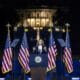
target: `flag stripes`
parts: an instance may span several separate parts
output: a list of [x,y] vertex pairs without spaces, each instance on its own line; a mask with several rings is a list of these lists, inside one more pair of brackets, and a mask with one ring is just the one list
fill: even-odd
[[18,58],[19,62],[21,65],[23,69],[26,73],[30,72],[29,61],[29,52],[27,42],[26,35],[25,31],[24,34],[23,38],[19,52],[19,54]]
[[71,54],[71,50],[70,46],[69,35],[67,31],[66,33],[66,44],[64,49],[63,60],[65,65],[68,72],[69,73],[73,72],[73,64],[72,66],[73,63]]
[[6,42],[4,51],[2,64],[2,73],[6,73],[12,70],[12,52],[10,44],[10,39],[8,35]]
[[65,54],[63,55],[63,59],[65,63],[65,65],[67,69],[67,70],[70,74],[73,70],[72,62],[72,58],[69,51],[68,53],[67,51],[67,47],[64,51]]
[[49,44],[48,53],[48,64],[47,71],[49,71],[55,68],[56,66],[56,61],[55,63],[56,59],[57,51],[54,39],[53,38],[52,32],[51,31]]

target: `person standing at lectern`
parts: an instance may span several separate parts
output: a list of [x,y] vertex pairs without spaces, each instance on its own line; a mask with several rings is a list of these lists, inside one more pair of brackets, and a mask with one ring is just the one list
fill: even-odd
[[33,53],[40,54],[46,54],[47,53],[47,49],[44,44],[44,42],[41,38],[40,40],[38,40],[36,47],[33,48]]
[[42,39],[38,39],[40,40],[37,40],[37,44],[36,45],[33,49],[33,54],[35,55],[33,61],[35,65],[35,68],[34,65],[31,69],[32,80],[45,80],[46,74],[46,70],[47,64],[45,67],[45,64],[49,61],[45,60],[48,58],[46,58],[47,54],[47,50]]

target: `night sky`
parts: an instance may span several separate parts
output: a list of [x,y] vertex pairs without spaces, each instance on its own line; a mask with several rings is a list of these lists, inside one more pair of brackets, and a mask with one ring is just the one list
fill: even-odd
[[[71,28],[71,37],[72,51],[75,56],[76,56],[80,55],[80,37],[79,39],[80,35],[79,36],[80,32],[80,13],[79,4],[79,0],[74,1],[72,0],[73,1],[69,0],[0,0],[0,49],[2,52],[4,44],[4,43],[6,32],[6,26],[5,26],[9,21],[12,25],[13,27],[14,25],[18,19],[16,13],[16,9],[23,9],[28,7],[37,6],[45,5],[51,7],[58,7],[59,11],[58,16],[56,19],[61,19],[58,21],[62,24],[66,23],[64,22],[69,22],[71,25],[70,30]],[[1,55],[1,51],[0,53]]]

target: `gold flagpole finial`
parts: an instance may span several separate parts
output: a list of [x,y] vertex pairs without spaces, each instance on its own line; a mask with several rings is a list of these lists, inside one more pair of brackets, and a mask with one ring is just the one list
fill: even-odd
[[65,24],[67,33],[69,30],[68,29],[70,26],[70,24],[68,23]]
[[15,25],[14,29],[15,33],[17,31],[17,27]]
[[24,29],[24,32],[28,32],[28,29]]
[[11,25],[9,23],[5,26],[8,28],[8,36],[10,36],[10,29]]
[[48,30],[50,32],[52,32],[53,22],[52,24],[51,22],[50,27]]

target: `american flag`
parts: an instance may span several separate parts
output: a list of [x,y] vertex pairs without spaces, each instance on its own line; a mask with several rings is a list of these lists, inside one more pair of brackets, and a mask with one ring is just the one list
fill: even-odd
[[56,60],[57,50],[54,39],[51,31],[50,36],[49,44],[48,53],[48,64],[47,71],[49,71],[55,68],[56,66],[56,61],[55,63]]
[[19,62],[21,65],[25,73],[26,71],[26,73],[30,72],[29,61],[29,53],[27,40],[26,33],[25,31],[23,37],[22,41],[19,52],[19,54],[18,58]]
[[69,73],[73,72],[73,64],[71,52],[70,43],[69,33],[67,31],[66,34],[66,42],[64,50],[63,59],[65,65],[68,72]]
[[12,70],[12,56],[11,43],[10,36],[8,35],[6,40],[4,52],[3,56],[2,67],[2,73],[6,73]]

